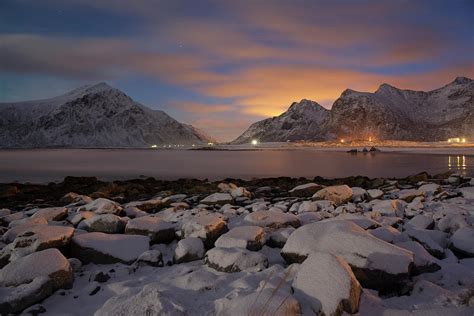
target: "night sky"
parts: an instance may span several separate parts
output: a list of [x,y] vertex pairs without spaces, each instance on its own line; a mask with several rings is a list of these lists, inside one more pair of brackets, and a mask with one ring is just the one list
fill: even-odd
[[150,107],[164,110],[177,119],[204,129],[221,141],[233,139],[246,129],[250,123],[263,118],[280,114],[293,102],[307,97],[329,108],[345,88],[372,92],[383,82],[402,88],[427,90],[439,87],[461,76],[474,77],[474,0],[429,1],[215,1],[37,0],[0,0],[0,102],[18,101],[56,96],[84,84],[104,81],[126,93],[136,100]]

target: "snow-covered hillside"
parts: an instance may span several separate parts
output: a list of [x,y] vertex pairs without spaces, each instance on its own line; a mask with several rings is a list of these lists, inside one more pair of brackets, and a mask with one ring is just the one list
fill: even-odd
[[[406,90],[402,90],[383,83],[375,93],[353,91],[347,88],[334,103],[331,110],[300,111],[301,115],[293,115],[295,103],[289,110],[278,117],[264,120],[253,124],[247,131],[233,142],[238,143],[244,143],[254,138],[264,141],[309,140],[326,140],[342,138],[347,139],[366,139],[370,137],[380,139],[437,141],[459,136],[473,138],[474,134],[474,80],[462,77],[458,77],[451,83],[441,88],[429,92]],[[310,101],[303,100],[307,104],[318,104]],[[291,124],[287,124],[287,120],[291,120]]]
[[17,103],[0,103],[0,147],[5,148],[76,147],[148,147],[154,144],[181,144],[185,145],[205,143],[209,141],[204,134],[196,131],[194,127],[178,122],[164,112],[148,108],[136,102],[119,90],[113,88],[104,83],[82,87],[61,96],[50,99]]

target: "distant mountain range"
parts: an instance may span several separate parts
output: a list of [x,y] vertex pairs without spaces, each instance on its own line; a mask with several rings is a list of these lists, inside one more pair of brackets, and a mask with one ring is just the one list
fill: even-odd
[[303,140],[308,141],[318,141],[344,139],[353,140],[373,138],[387,140],[440,141],[452,137],[463,137],[474,138],[474,81],[464,77],[458,77],[451,83],[441,88],[429,92],[406,90],[402,90],[386,84],[382,84],[375,93],[359,92],[348,89],[344,91],[329,110],[315,102],[304,99],[298,103],[293,103],[286,112],[276,117],[270,118],[254,123],[240,136],[232,142],[236,144],[247,143],[253,139],[257,139],[262,142],[279,142]]
[[60,96],[49,99],[16,103],[0,103],[0,148],[30,148],[63,147],[88,148],[95,147],[107,148],[128,147],[149,147],[153,145],[174,144],[188,145],[205,143],[212,141],[210,137],[192,126],[180,123],[162,111],[151,109],[136,102],[119,90],[111,87],[104,83],[82,87]]

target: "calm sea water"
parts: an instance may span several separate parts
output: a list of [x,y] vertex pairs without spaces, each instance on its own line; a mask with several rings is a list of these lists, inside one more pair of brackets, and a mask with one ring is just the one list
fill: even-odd
[[219,180],[228,177],[247,179],[262,177],[290,176],[311,178],[315,176],[334,178],[361,175],[372,177],[402,177],[426,171],[432,174],[453,170],[468,176],[474,176],[474,156],[465,155],[390,153],[361,154],[353,155],[343,152],[323,152],[300,150],[226,151],[147,150],[97,150],[64,149],[60,150],[0,150],[0,182],[26,181],[41,183],[61,180],[66,176],[96,176],[104,180],[136,178],[143,175],[164,179],[193,178]]

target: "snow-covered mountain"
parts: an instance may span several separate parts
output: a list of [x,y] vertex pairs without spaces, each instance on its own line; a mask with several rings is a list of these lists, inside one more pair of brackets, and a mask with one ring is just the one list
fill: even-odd
[[328,120],[331,112],[314,101],[304,99],[299,102],[295,102],[290,106],[288,110],[279,116],[267,119],[254,123],[243,134],[233,141],[235,143],[243,143],[250,142],[253,138],[263,142],[280,141],[293,141],[305,139],[324,140],[324,131],[323,126]]
[[0,147],[5,148],[76,147],[148,147],[154,144],[196,144],[205,143],[209,141],[203,133],[197,131],[194,127],[180,123],[162,111],[150,109],[136,102],[119,90],[111,87],[104,83],[82,87],[60,96],[49,99],[16,103],[0,103]]
[[[460,136],[474,138],[474,81],[464,77],[458,77],[451,83],[441,88],[429,92],[406,90],[402,90],[383,83],[375,93],[359,92],[348,89],[336,100],[330,110],[311,111],[307,114],[303,110],[300,115],[293,116],[294,109],[292,104],[289,110],[278,117],[264,120],[253,124],[247,131],[234,141],[234,143],[244,143],[254,138],[264,141],[308,140],[328,140],[341,138],[348,139],[367,139],[371,137],[379,139],[397,140],[437,141]],[[304,100],[308,104],[316,104],[315,102]],[[295,136],[289,139],[289,135]]]

